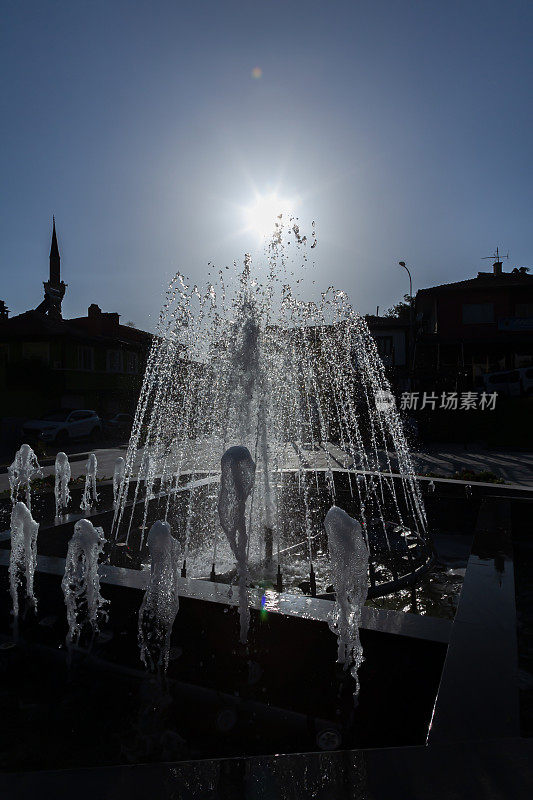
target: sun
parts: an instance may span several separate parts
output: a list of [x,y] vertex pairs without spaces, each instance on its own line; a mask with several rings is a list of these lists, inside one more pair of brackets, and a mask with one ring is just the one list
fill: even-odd
[[287,215],[294,211],[293,204],[288,199],[280,197],[276,192],[264,195],[257,195],[254,204],[244,209],[244,213],[247,229],[255,232],[261,239],[269,236],[273,233],[280,214]]

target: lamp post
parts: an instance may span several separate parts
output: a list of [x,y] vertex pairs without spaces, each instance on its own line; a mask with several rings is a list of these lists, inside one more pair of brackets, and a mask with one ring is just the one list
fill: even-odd
[[409,277],[409,303],[410,313],[409,317],[410,321],[409,354],[409,371],[412,383],[412,379],[414,368],[414,334],[413,317],[412,294],[412,277],[409,269],[403,261],[399,261],[398,265],[405,269]]
[[411,299],[412,296],[412,279],[411,274],[408,268],[405,263],[406,262],[400,261],[399,260],[399,265],[406,270],[409,276],[410,288],[409,295]]

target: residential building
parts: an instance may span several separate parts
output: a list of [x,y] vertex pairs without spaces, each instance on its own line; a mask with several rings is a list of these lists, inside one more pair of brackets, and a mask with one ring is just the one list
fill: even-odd
[[459,382],[466,386],[479,384],[484,373],[530,366],[533,362],[533,275],[529,275],[525,268],[517,268],[504,273],[502,261],[495,260],[492,272],[481,272],[474,278],[419,290],[416,295],[415,310],[416,339],[413,357],[415,378],[423,382],[432,376],[449,385]]

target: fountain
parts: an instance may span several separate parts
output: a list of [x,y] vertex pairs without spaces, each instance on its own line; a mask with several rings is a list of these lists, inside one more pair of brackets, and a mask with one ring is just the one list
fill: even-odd
[[221,475],[218,508],[220,524],[226,536],[237,563],[239,588],[240,638],[241,643],[246,643],[250,617],[248,602],[247,536],[245,515],[246,511],[246,502],[254,485],[255,475],[255,464],[247,448],[238,446],[233,446],[224,453],[221,460]]
[[138,634],[142,662],[151,669],[165,672],[168,666],[171,630],[179,608],[178,577],[180,550],[178,542],[172,537],[169,524],[163,521],[157,521],[150,529],[147,540],[151,564],[149,584],[143,598],[138,617]]
[[360,524],[338,507],[332,506],[325,518],[325,527],[327,532],[332,574],[336,597],[329,628],[338,636],[338,662],[344,665],[345,669],[351,668],[351,674],[355,681],[355,697],[359,691],[359,684],[357,672],[363,659],[363,653],[359,637],[362,608],[366,600],[368,589],[368,551]]
[[125,469],[125,462],[123,457],[118,457],[115,462],[113,477],[113,505],[116,511],[120,490],[121,485],[124,479]]
[[98,561],[105,543],[103,528],[95,528],[89,520],[83,519],[76,522],[73,535],[69,542],[62,585],[67,612],[68,631],[66,639],[66,644],[70,655],[73,646],[78,644],[84,624],[88,623],[91,629],[92,637],[98,633],[99,618],[107,616],[104,610],[106,602],[100,595],[100,584],[98,572]]
[[62,512],[66,509],[70,500],[69,483],[71,476],[71,470],[67,455],[63,452],[58,452],[55,461],[55,485],[54,489],[56,509],[56,517],[59,517]]
[[29,444],[22,444],[15,456],[14,462],[8,468],[8,472],[11,495],[11,500],[14,505],[19,498],[19,492],[25,489],[25,503],[27,508],[31,510],[31,482],[37,477],[42,477],[42,471],[39,465],[37,457]]
[[34,520],[28,507],[22,502],[18,500],[13,507],[11,518],[11,549],[9,567],[9,584],[13,607],[13,615],[15,619],[15,633],[17,629],[19,610],[19,590],[22,584],[25,583],[25,595],[30,606],[35,610],[37,609],[37,600],[34,594],[34,576],[37,558],[37,539],[39,524]]
[[91,510],[98,500],[96,480],[97,472],[97,459],[95,454],[91,453],[88,458],[86,465],[86,476],[84,490],[80,506],[80,508],[85,514]]
[[[308,583],[311,594],[327,594],[329,570],[323,520],[328,508],[340,503],[360,520],[369,549],[369,594],[385,593],[400,584],[414,581],[433,559],[423,503],[402,426],[377,349],[364,320],[354,312],[345,293],[329,286],[318,303],[301,300],[289,274],[288,243],[291,237],[296,248],[307,246],[293,219],[281,221],[268,249],[268,267],[254,274],[248,254],[233,294],[225,283],[223,271],[203,290],[178,275],[170,286],[149,357],[117,499],[111,537],[115,544],[125,544],[146,559],[146,534],[150,520],[160,517],[169,522],[185,553],[184,575],[195,578],[213,577],[231,583],[236,578],[233,544],[220,534],[216,486],[221,481],[220,458],[231,446],[246,446],[257,468],[247,511],[247,555],[250,580],[274,587],[282,583],[294,589]],[[139,505],[145,505],[142,525],[132,524]],[[139,449],[143,481],[134,480]],[[391,454],[395,455],[397,477],[392,476]]]

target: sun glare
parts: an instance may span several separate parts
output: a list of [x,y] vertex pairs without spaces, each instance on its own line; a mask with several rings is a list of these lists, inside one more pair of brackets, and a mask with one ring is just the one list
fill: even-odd
[[267,195],[258,195],[253,205],[245,209],[245,219],[249,230],[253,230],[261,239],[269,236],[274,232],[276,223],[280,214],[286,215],[294,211],[291,202],[286,199],[279,197],[275,192]]

